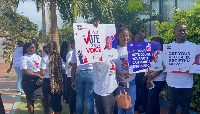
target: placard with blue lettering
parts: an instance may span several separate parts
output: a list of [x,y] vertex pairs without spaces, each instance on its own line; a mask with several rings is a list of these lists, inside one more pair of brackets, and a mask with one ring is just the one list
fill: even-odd
[[[147,72],[149,67],[150,67],[151,63],[151,62],[156,61],[157,63],[158,58],[156,57],[157,56],[153,57],[153,54],[155,51],[156,55],[159,55],[161,47],[159,42],[128,42],[127,45],[128,54],[129,70],[130,73]],[[161,67],[159,68],[158,69],[158,70],[163,68]]]
[[74,23],[73,26],[74,31],[75,47],[77,60],[77,64],[84,64],[98,62],[115,59],[118,57],[117,48],[116,29],[114,24],[99,24],[97,28],[92,24],[80,23]]
[[192,65],[196,66],[194,65],[195,59],[195,51],[197,47],[196,45],[192,45],[178,44],[165,44],[163,45],[164,61],[164,65],[166,66],[166,70],[165,68],[164,72],[177,73],[189,73],[189,67],[190,69],[191,65]]

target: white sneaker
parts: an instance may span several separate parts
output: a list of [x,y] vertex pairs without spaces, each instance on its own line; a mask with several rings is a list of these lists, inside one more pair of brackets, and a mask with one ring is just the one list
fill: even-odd
[[17,96],[21,95],[21,92],[19,90],[17,93]]
[[20,95],[25,97],[26,96],[25,93],[20,93],[22,94]]

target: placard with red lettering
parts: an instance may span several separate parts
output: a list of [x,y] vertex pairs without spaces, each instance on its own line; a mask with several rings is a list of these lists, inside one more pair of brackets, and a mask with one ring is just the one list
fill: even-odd
[[77,64],[84,64],[98,62],[109,60],[111,60],[117,58],[118,53],[117,52],[117,45],[116,32],[115,25],[113,24],[99,24],[97,28],[92,25],[94,24],[78,23],[74,23],[73,26],[74,31],[75,47],[77,60]]
[[165,72],[176,73],[192,73],[188,71],[193,64],[195,67],[196,62],[195,64],[195,50],[197,50],[197,46],[195,45],[176,44],[164,44],[163,47],[164,60],[164,64],[166,67]]

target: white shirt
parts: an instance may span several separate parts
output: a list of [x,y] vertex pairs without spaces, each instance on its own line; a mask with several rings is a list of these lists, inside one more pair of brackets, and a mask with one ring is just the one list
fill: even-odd
[[21,57],[21,62],[20,69],[22,70],[23,69],[27,69],[28,71],[35,72],[39,72],[40,70],[41,57],[40,56],[35,54],[31,55],[25,54],[25,55]]
[[71,77],[71,71],[72,65],[71,67],[69,63],[72,61],[72,56],[74,49],[69,49],[71,50],[67,53],[66,58],[65,67],[66,65],[66,71],[67,77]]
[[[42,68],[40,69],[45,69],[45,76],[44,74],[43,78],[49,78],[49,55],[46,55],[46,56],[42,58],[40,67]],[[61,58],[62,68],[63,69],[65,69],[65,66],[62,59]]]
[[[79,65],[77,66],[77,70],[82,70],[93,69],[92,64],[88,63],[88,64]],[[77,63],[76,52],[77,51],[73,50],[71,63]]]
[[[128,59],[128,54],[127,47],[122,47],[118,46],[118,58],[116,64],[116,70],[119,72],[124,73],[128,73],[129,72]],[[129,82],[133,80],[134,79],[135,79],[136,74],[134,73],[132,73],[130,77],[126,79],[118,74],[117,73],[117,77],[121,78],[123,81]]]
[[111,50],[105,49],[102,53],[103,61],[116,59],[118,57],[118,53],[117,49],[113,48]]
[[21,58],[23,55],[23,47],[17,47],[14,52],[13,55],[13,67],[20,67],[20,64]]
[[43,56],[46,56],[48,54],[45,52],[44,51]]
[[94,73],[95,77],[94,78],[95,83],[94,84],[94,92],[99,95],[101,96],[105,96],[109,95],[118,87],[116,79],[116,71],[114,62],[110,61],[107,61],[103,62],[99,62],[93,63]]
[[[168,86],[178,88],[192,88],[193,86],[193,74],[191,73],[167,73],[167,77],[166,79]],[[181,44],[185,44],[190,45],[196,45],[193,43],[188,41],[184,41],[186,42]],[[174,42],[173,42],[170,44],[179,44]]]

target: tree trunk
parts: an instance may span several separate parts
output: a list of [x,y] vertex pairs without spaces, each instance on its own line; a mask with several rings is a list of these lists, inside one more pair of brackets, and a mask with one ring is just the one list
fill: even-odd
[[55,41],[56,42],[58,47],[58,51],[60,52],[59,37],[58,36],[57,21],[56,9],[56,5],[54,0],[51,0],[51,4],[50,2],[51,6],[49,7],[51,7],[50,11],[51,9],[51,41]]
[[49,9],[47,7],[49,18],[49,37],[48,42],[52,41],[51,40],[51,15]]
[[46,27],[45,14],[45,0],[42,0],[42,33],[43,43],[47,43],[46,34]]

